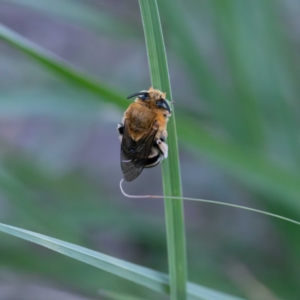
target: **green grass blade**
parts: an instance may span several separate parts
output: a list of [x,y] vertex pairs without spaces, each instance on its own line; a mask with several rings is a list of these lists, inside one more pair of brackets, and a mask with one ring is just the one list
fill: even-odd
[[[182,300],[186,299],[187,264],[186,259],[186,249],[183,208],[183,200],[172,201],[172,199],[165,199],[165,207],[168,253],[171,293],[171,299],[177,299]],[[153,87],[161,90],[167,93],[167,98],[172,99],[166,55],[159,15],[157,1],[139,0],[142,17],[151,77]],[[168,131],[169,158],[163,162],[162,168],[163,174],[163,186],[165,195],[174,196],[182,196],[179,160],[174,108],[169,122]]]
[[[45,247],[52,250],[93,266],[121,277],[141,285],[162,293],[168,293],[169,289],[169,279],[166,274],[159,272],[124,261],[86,248],[41,234],[0,223],[0,231],[23,239]],[[188,299],[217,300],[241,300],[241,298],[231,296],[191,283],[188,286],[189,295]]]
[[55,73],[72,82],[79,86],[80,86],[99,96],[104,100],[115,103],[119,105],[124,108],[128,106],[128,102],[121,96],[117,92],[112,92],[109,88],[102,84],[94,78],[77,69],[73,66],[66,62],[56,55],[44,49],[22,37],[22,36],[11,30],[2,24],[0,24],[0,41],[2,40],[6,42],[12,46],[25,53],[32,58]]
[[0,223],[0,230],[4,232],[43,246],[50,249],[101,269],[119,276],[157,291],[165,293],[168,291],[168,281],[167,276],[145,268],[96,252],[76,245],[53,238],[40,234]]

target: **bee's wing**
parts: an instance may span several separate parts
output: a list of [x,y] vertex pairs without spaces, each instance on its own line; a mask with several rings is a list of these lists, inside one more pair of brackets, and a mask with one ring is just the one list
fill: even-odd
[[125,181],[131,181],[135,179],[142,171],[146,163],[152,147],[157,130],[152,128],[140,139],[138,141],[134,141],[131,137],[129,133],[128,126],[125,119],[124,126],[124,132],[121,144],[121,166]]

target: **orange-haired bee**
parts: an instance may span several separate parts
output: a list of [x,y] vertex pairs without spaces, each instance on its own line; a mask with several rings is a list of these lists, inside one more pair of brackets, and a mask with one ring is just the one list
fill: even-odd
[[151,87],[148,91],[144,90],[134,94],[130,95],[127,99],[137,96],[134,103],[131,104],[125,112],[122,122],[118,124],[118,130],[120,135],[121,145],[121,166],[125,181],[132,181],[141,173],[144,167],[148,168],[153,167],[160,163],[163,158],[167,158],[168,154],[168,147],[165,141],[167,137],[167,124],[168,120],[171,115],[171,110],[165,98],[167,94],[155,89]]

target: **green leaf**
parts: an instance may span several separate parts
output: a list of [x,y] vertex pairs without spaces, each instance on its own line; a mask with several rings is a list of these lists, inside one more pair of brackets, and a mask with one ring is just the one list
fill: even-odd
[[[186,246],[183,207],[183,200],[165,199],[165,208],[169,267],[171,291],[171,299],[175,299],[182,300],[186,299],[187,263],[186,258]],[[167,97],[172,98],[165,48],[157,4],[157,2],[152,0],[139,0],[144,29],[151,79],[153,87],[161,90],[167,93]],[[168,126],[168,134],[169,158],[162,163],[164,195],[171,196],[182,196],[180,169],[176,128],[174,107]]]
[[20,50],[38,62],[52,71],[75,84],[88,90],[92,92],[100,97],[105,101],[109,102],[113,102],[124,108],[128,105],[128,101],[127,101],[121,96],[116,92],[114,92],[94,78],[77,69],[73,66],[60,58],[56,55],[48,51],[29,41],[21,36],[15,32],[11,30],[2,24],[0,24],[0,39],[6,42],[12,46]]
[[[159,272],[124,261],[86,248],[40,234],[19,228],[0,223],[0,231],[40,245],[70,257],[121,277],[164,294],[169,293],[169,278],[166,274]],[[189,299],[216,300],[241,300],[241,298],[234,297],[191,283],[188,286]]]

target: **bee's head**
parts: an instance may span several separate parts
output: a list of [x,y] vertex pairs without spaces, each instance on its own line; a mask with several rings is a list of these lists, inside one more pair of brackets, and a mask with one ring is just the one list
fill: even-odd
[[148,91],[144,90],[141,91],[137,93],[135,93],[127,97],[127,99],[129,99],[133,97],[139,97],[137,98],[143,101],[150,100],[151,100],[155,103],[158,108],[164,109],[171,113],[171,111],[170,107],[165,98],[166,94],[154,89],[151,87]]

